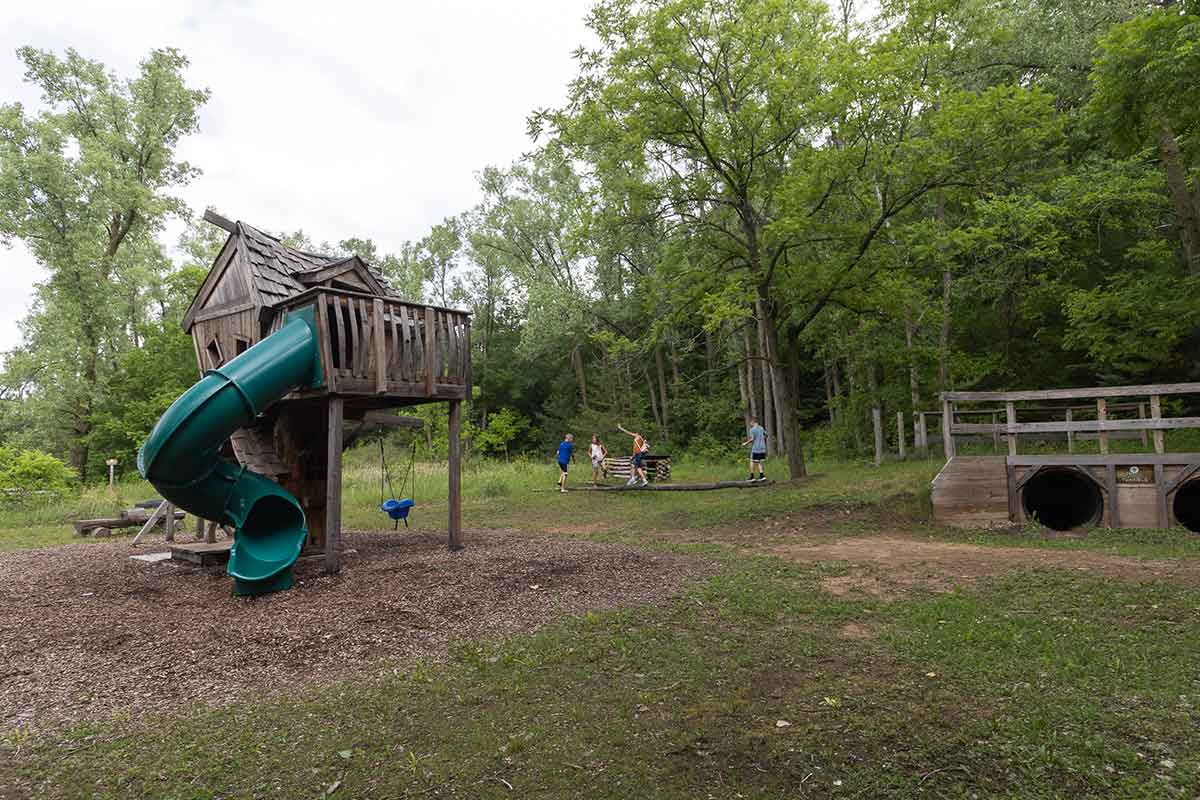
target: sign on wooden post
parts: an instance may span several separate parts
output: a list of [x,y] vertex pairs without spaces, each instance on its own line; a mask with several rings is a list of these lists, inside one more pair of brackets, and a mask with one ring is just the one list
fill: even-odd
[[105,462],[108,467],[109,478],[108,487],[110,493],[115,490],[115,467],[119,462],[119,460],[115,458],[110,458]]

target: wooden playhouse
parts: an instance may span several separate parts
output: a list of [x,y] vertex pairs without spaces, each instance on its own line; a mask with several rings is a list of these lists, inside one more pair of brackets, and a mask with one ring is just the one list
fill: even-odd
[[226,241],[185,315],[183,325],[192,338],[199,370],[215,369],[279,329],[286,311],[308,306],[315,309],[324,386],[293,392],[263,412],[253,426],[237,430],[230,439],[231,453],[241,465],[272,478],[300,499],[310,530],[304,551],[324,554],[327,569],[339,570],[342,474],[341,466],[345,420],[392,424],[405,419],[379,411],[432,402],[448,403],[449,451],[449,547],[461,547],[461,404],[471,396],[470,315],[460,310],[408,302],[397,296],[378,272],[357,256],[341,257],[300,251],[249,225],[206,212],[205,220],[229,232]]

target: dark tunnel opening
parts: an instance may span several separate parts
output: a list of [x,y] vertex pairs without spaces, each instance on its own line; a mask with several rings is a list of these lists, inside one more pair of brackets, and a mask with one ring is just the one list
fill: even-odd
[[1176,491],[1172,506],[1173,513],[1177,521],[1190,531],[1200,533],[1200,479],[1194,479],[1185,483]]
[[1044,469],[1029,479],[1022,491],[1022,504],[1027,515],[1051,530],[1067,531],[1099,521],[1103,511],[1103,496],[1096,483],[1076,470],[1065,469]]

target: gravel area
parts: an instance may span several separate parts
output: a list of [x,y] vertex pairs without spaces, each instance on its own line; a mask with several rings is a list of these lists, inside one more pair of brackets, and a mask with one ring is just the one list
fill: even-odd
[[588,610],[651,603],[677,591],[687,579],[709,573],[711,566],[703,559],[570,539],[529,536],[510,531],[474,530],[463,532],[468,548],[453,554],[444,548],[444,533],[349,533],[344,538],[351,553],[338,576],[323,575],[318,560],[300,563],[294,590],[256,598],[232,597],[230,580],[222,571],[130,560],[130,554],[164,549],[156,542],[135,550],[124,540],[0,554],[0,729],[103,719],[119,711],[137,716],[193,702],[219,704],[252,689],[284,690],[309,681],[328,681],[365,671],[380,660],[440,654],[454,640],[532,630],[559,617]]

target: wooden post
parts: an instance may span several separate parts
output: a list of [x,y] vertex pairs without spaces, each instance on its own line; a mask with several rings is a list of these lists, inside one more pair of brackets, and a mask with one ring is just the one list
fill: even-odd
[[953,458],[955,454],[955,448],[952,431],[953,423],[953,407],[951,401],[943,398],[942,423],[942,433],[945,457],[949,459]]
[[[1109,435],[1107,431],[1102,430],[1098,432],[1099,449],[1101,454],[1107,454],[1109,451]],[[1103,398],[1096,399],[1097,413],[1097,419],[1102,422],[1107,420],[1107,401]]]
[[[1152,420],[1161,420],[1162,416],[1161,403],[1161,396],[1153,394],[1150,398],[1150,411]],[[1164,430],[1157,429],[1152,432],[1155,452],[1160,454],[1165,453],[1165,447]]]
[[898,450],[900,459],[905,460],[907,456],[906,453],[906,438],[904,414],[903,411],[897,411],[896,415],[897,419],[898,443]]
[[929,448],[926,412],[919,412],[919,427],[920,443],[919,445],[922,457],[929,458]]
[[387,373],[388,369],[384,323],[384,306],[382,298],[375,298],[373,302],[373,335],[376,365],[376,393],[385,394],[388,388],[387,379]]
[[872,417],[874,449],[874,465],[880,466],[883,459],[883,435],[882,412],[879,407],[873,407],[871,411]]
[[436,337],[435,310],[431,307],[426,307],[425,311],[424,340],[424,355],[425,385],[426,397],[434,396]]
[[108,468],[108,490],[111,495],[115,490],[115,467],[118,463],[118,459],[110,458],[105,461]]
[[[1009,400],[1006,404],[1006,421],[1009,426],[1015,426],[1017,422],[1017,416],[1014,402]],[[1016,433],[1011,432],[1007,434],[1008,450],[1008,455],[1013,456],[1017,455],[1018,449],[1018,438]]]
[[340,571],[342,471],[343,413],[344,399],[339,396],[329,397],[328,411],[326,494],[325,569],[326,573],[336,573]]
[[998,423],[998,415],[995,413],[991,413],[991,421],[993,426],[992,444],[993,442],[993,452],[999,452],[999,441],[1000,435],[997,427]]
[[462,549],[461,536],[461,400],[449,400],[448,433],[449,442],[448,453],[449,481],[448,497],[449,511],[448,550]]
[[[1074,453],[1075,436],[1074,432],[1068,429],[1067,435],[1068,453]],[[1066,416],[1065,418],[1068,425],[1073,422],[1073,409],[1069,407],[1066,410]]]
[[[1138,416],[1140,420],[1144,420],[1146,417],[1146,404],[1140,402],[1138,405]],[[1148,445],[1147,429],[1142,429],[1140,432],[1140,441],[1142,446],[1145,447]]]
[[204,518],[196,517],[196,522],[194,538],[198,541],[201,539],[204,534],[205,524]]
[[[205,529],[204,539],[205,543],[216,543],[216,532],[219,524],[215,521],[210,521]],[[203,520],[200,520],[201,525],[203,525]]]
[[175,506],[169,503],[165,513],[164,522],[164,540],[168,542],[173,542],[175,538],[176,521],[175,516]]

